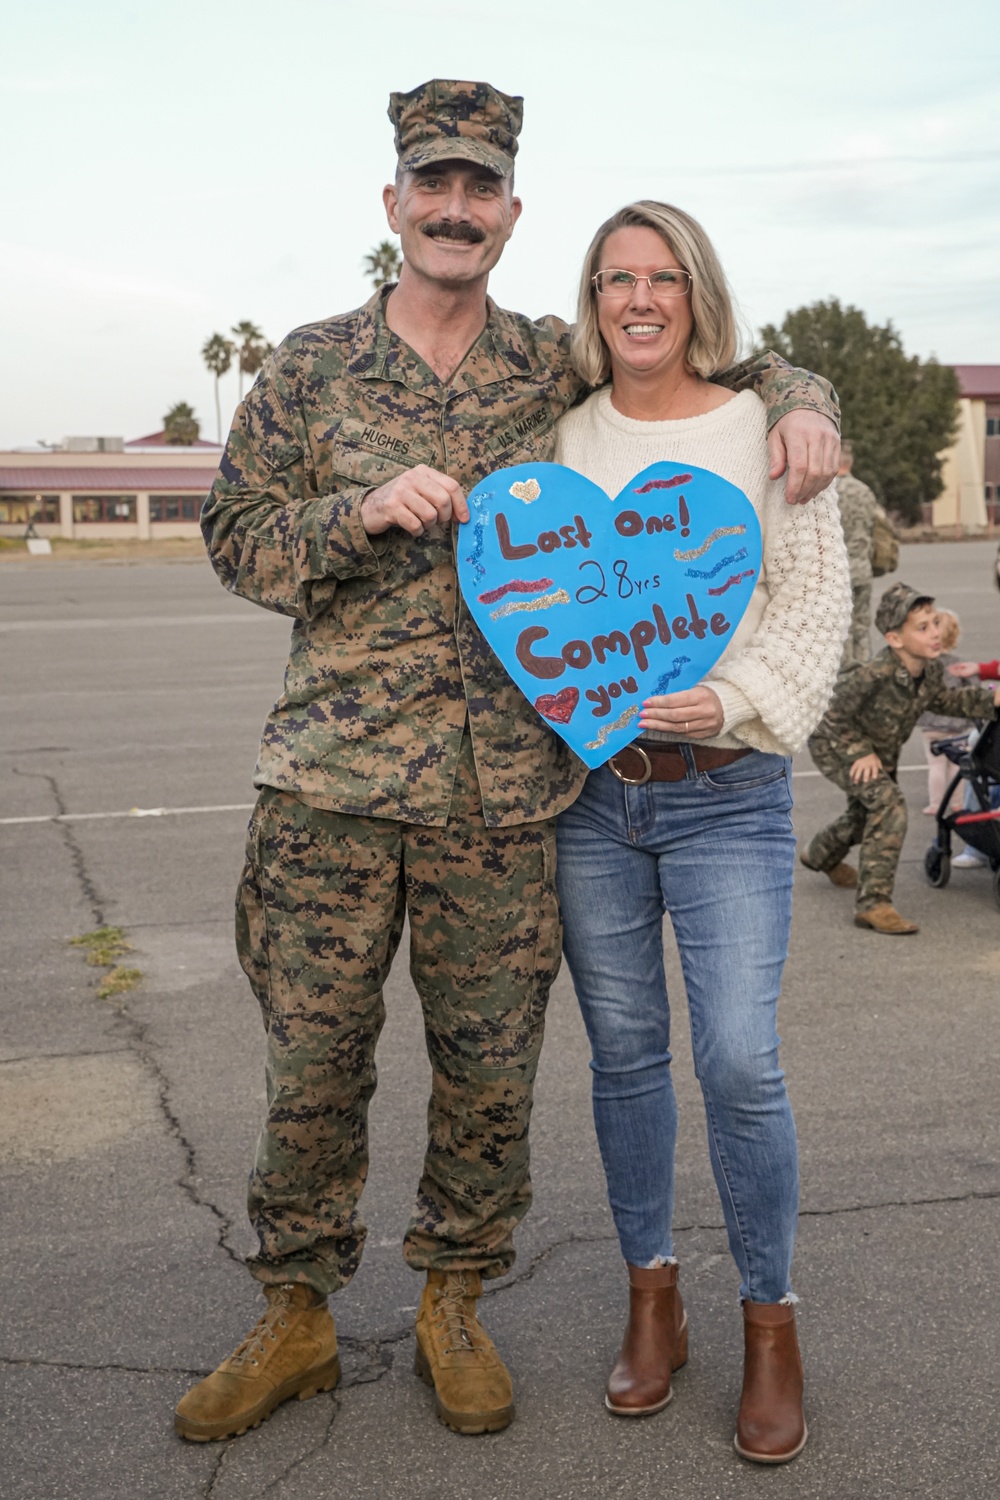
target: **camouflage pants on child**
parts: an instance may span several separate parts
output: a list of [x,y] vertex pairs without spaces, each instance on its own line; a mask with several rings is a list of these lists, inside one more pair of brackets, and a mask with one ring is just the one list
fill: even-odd
[[850,779],[850,765],[815,738],[809,741],[810,753],[819,770],[848,795],[846,812],[812,839],[805,852],[805,860],[810,867],[827,872],[846,858],[852,846],[860,844],[856,906],[859,911],[885,903],[891,904],[895,875],[907,828],[907,813],[905,800],[897,785],[895,768],[883,769],[873,780],[855,784]]
[[326,1293],[344,1285],[357,1269],[366,1232],[357,1204],[368,1172],[367,1112],[376,1083],[375,1047],[385,1017],[382,989],[409,914],[412,979],[420,996],[433,1077],[424,1168],[404,1246],[407,1263],[418,1269],[479,1269],[487,1278],[504,1274],[513,1263],[512,1232],[529,1207],[528,1126],[548,992],[559,968],[561,935],[555,885],[554,822],[496,830],[485,828],[471,751],[461,759],[447,827],[428,827],[317,810],[276,789],[263,788],[249,826],[246,864],[237,901],[237,947],[260,1005],[267,1033],[267,1117],[259,1139],[249,1192],[249,1211],[259,1247],[247,1264],[263,1282],[303,1281]]

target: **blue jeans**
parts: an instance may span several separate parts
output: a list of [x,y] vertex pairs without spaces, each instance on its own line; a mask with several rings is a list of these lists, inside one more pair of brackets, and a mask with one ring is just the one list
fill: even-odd
[[626,787],[605,766],[590,774],[579,800],[558,818],[558,883],[565,927],[565,949],[592,1048],[594,1116],[614,1218],[625,1261],[643,1267],[673,1256],[672,1222],[677,1111],[670,1066],[670,1015],[663,960],[662,917],[668,911],[676,934],[687,991],[695,1068],[705,1103],[711,1160],[733,1255],[741,1277],[740,1297],[775,1303],[787,1295],[798,1210],[798,1171],[795,1126],[779,1062],[776,1012],[790,925],[794,846],[791,823],[790,764],[783,758],[756,752],[712,772],[698,773],[685,746],[688,770],[685,780]]

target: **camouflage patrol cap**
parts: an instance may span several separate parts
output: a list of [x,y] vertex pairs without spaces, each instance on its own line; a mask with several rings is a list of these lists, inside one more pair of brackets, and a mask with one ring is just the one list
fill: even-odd
[[934,598],[902,582],[897,582],[887,590],[880,601],[875,616],[876,627],[883,635],[892,630],[898,630],[913,609],[921,605],[934,604]]
[[523,98],[502,93],[486,83],[434,79],[408,92],[392,92],[388,112],[394,127],[397,156],[403,170],[415,170],[436,161],[458,158],[478,163],[502,178],[512,173],[523,116]]

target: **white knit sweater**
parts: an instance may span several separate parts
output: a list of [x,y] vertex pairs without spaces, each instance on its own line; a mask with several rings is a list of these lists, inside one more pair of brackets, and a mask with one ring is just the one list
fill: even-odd
[[[725,715],[721,734],[702,743],[729,748],[748,747],[785,755],[801,747],[828,705],[852,609],[849,573],[835,490],[831,487],[806,505],[789,506],[784,499],[784,480],[769,481],[765,406],[753,392],[743,392],[707,415],[672,421],[640,421],[623,416],[613,408],[607,386],[559,420],[555,460],[579,471],[615,498],[631,478],[654,462],[670,460],[711,470],[742,489],[752,503],[761,523],[763,550],[762,570],[745,614],[722,656],[704,679],[718,695]],[[644,740],[670,740],[678,737],[645,732]]]

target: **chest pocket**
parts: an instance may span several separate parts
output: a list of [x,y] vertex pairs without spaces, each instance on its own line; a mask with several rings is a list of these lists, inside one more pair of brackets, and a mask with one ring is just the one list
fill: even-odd
[[421,442],[419,433],[401,430],[395,425],[350,416],[343,419],[332,441],[317,458],[317,470],[321,464],[326,468],[333,488],[348,484],[377,487],[422,462],[438,468],[441,462],[425,442]]

